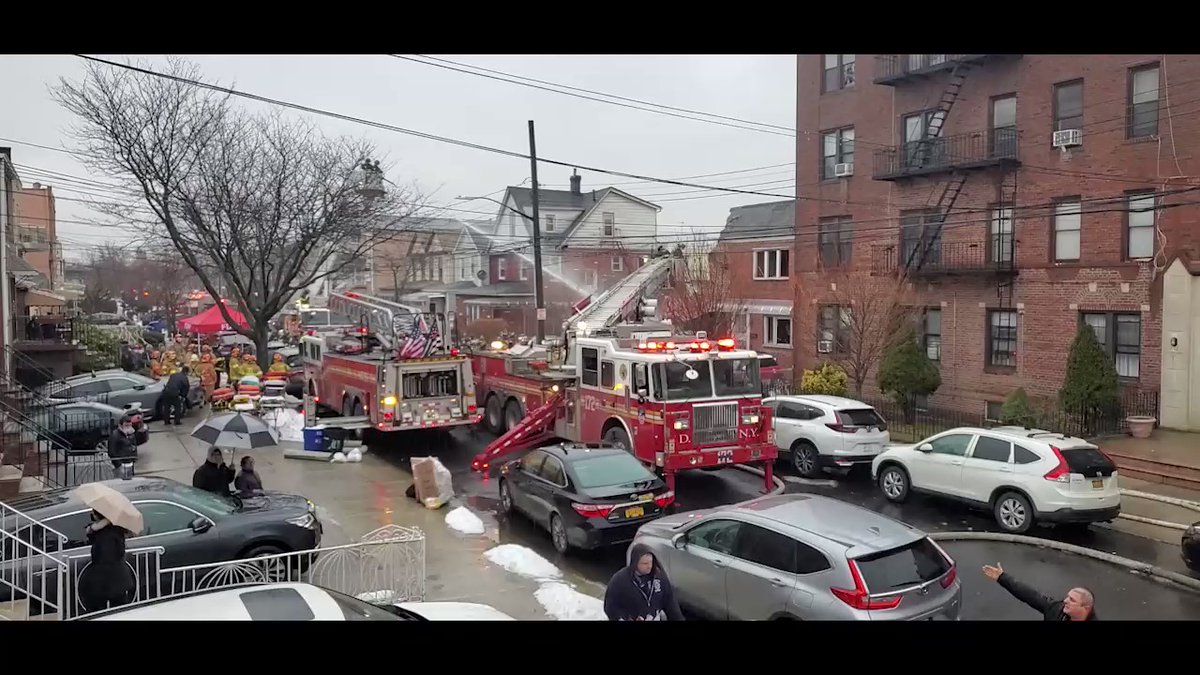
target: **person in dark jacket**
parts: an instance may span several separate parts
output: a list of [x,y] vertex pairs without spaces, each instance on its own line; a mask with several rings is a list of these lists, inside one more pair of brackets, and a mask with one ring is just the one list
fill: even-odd
[[255,462],[252,456],[247,455],[242,458],[240,462],[241,470],[234,481],[235,487],[242,498],[246,498],[263,494],[263,485],[260,477],[256,472],[254,466]]
[[213,446],[209,450],[207,461],[194,471],[193,480],[193,486],[200,489],[227,496],[230,492],[229,485],[235,478],[233,468],[225,464],[222,451],[217,447]]
[[112,432],[109,438],[107,451],[114,470],[118,472],[121,464],[131,462],[137,457],[134,442],[135,429],[131,418],[124,418]]
[[183,366],[180,370],[169,377],[163,391],[165,415],[165,424],[181,425],[183,415],[186,409],[186,399],[190,389],[189,376],[190,370],[188,366]]
[[1020,582],[1004,571],[999,562],[995,566],[985,565],[982,572],[990,579],[996,581],[1012,595],[1042,614],[1045,621],[1098,621],[1094,606],[1094,596],[1088,589],[1081,587],[1072,588],[1062,600],[1056,600],[1042,594],[1033,588]]
[[604,609],[608,619],[616,621],[643,621],[684,620],[668,577],[657,559],[647,546],[639,544],[633,547],[630,554],[630,564],[615,574],[608,583],[604,600]]
[[92,511],[92,521],[85,530],[86,537],[91,546],[90,561],[80,574],[78,596],[85,612],[97,611],[131,602],[135,588],[135,577],[125,559],[126,547],[125,539],[130,533],[123,528],[112,524],[99,513]]

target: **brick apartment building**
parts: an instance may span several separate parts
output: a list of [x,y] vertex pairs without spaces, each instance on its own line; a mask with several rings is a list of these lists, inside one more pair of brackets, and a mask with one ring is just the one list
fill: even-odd
[[907,299],[921,314],[920,338],[941,369],[943,384],[929,403],[996,415],[1003,397],[1021,385],[1033,395],[1052,396],[1061,388],[1070,344],[1081,321],[1091,325],[1111,355],[1126,390],[1161,394],[1160,415],[1165,426],[1200,429],[1200,213],[1194,177],[1200,172],[1200,116],[1191,104],[1200,99],[1200,57],[1179,55],[879,55],[824,54],[797,57],[797,178],[796,241],[791,260],[804,306],[795,306],[797,364],[808,368],[844,348],[843,290],[856,280],[907,279]]

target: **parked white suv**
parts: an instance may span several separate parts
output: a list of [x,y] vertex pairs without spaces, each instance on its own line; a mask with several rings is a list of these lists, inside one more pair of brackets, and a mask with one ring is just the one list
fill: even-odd
[[825,467],[852,468],[856,465],[869,465],[888,445],[890,437],[885,420],[868,404],[842,397],[822,395],[796,395],[764,398],[763,403],[773,408],[773,426],[777,446],[781,452],[790,455],[793,466],[800,475],[811,478],[819,477]]
[[877,457],[872,464],[872,475],[887,499],[902,503],[912,491],[935,494],[991,510],[1001,529],[1013,533],[1024,533],[1036,522],[1084,524],[1112,520],[1121,512],[1117,468],[1110,458],[1086,440],[1042,430],[1009,426],[989,429],[961,427],[938,434],[915,445],[893,446]]

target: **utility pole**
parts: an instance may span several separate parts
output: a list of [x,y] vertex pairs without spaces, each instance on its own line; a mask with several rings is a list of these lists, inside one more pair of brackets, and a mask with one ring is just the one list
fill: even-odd
[[546,315],[544,296],[542,262],[539,210],[539,191],[537,173],[537,165],[534,120],[528,120],[531,168],[532,190],[532,234],[534,253],[534,272],[536,315],[537,321],[537,344],[543,344],[546,337],[545,327]]

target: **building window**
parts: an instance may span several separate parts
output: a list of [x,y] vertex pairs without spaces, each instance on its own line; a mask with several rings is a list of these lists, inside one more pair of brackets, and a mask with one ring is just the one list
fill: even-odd
[[611,237],[615,236],[615,214],[610,212],[605,212],[602,214],[603,226],[603,236],[607,237]]
[[597,271],[593,269],[587,269],[583,271],[583,281],[584,285],[590,288],[595,288],[597,285]]
[[610,263],[611,267],[611,271],[618,272],[623,271],[623,258],[619,256],[612,256]]
[[528,267],[523,263],[519,263],[519,280],[528,280]]
[[1055,261],[1080,261],[1081,249],[1081,201],[1077,198],[1056,202],[1053,226],[1054,230],[1053,255]]
[[[944,111],[932,110],[905,115],[902,119],[903,138],[902,155],[903,167],[913,169],[928,165],[936,166],[944,163],[945,147],[940,143],[927,142],[940,136],[942,132],[945,115]],[[932,124],[936,118],[939,124]]]
[[443,278],[444,270],[443,265],[443,261],[440,257],[436,262],[437,270],[437,279],[440,283],[444,280]]
[[1071,82],[1054,85],[1054,124],[1053,131],[1059,131],[1083,128],[1083,79]]
[[849,350],[850,336],[852,321],[851,308],[834,305],[825,305],[820,308],[819,322],[818,353],[845,353]]
[[778,279],[786,279],[789,275],[789,261],[790,251],[786,249],[777,249],[773,250],[760,250],[754,251],[754,273],[753,278],[757,280]]
[[764,344],[782,346],[790,346],[792,343],[791,331],[792,333],[792,322],[790,317],[778,316],[764,316]]
[[545,231],[549,233],[555,231],[556,223],[555,215],[551,214],[546,214],[544,218],[545,218]]
[[819,221],[819,236],[820,258],[823,266],[829,268],[847,265],[851,262],[853,239],[852,219],[848,216],[823,219]]
[[942,312],[940,308],[931,308],[924,311],[922,325],[922,345],[930,361],[940,361],[941,327]]
[[1114,360],[1118,376],[1122,378],[1135,379],[1140,375],[1141,314],[1133,313],[1083,313],[1082,319],[1094,332],[1099,343]]
[[1155,241],[1155,195],[1151,193],[1128,194],[1128,208],[1126,216],[1126,257],[1130,259],[1149,258],[1154,255]]
[[497,261],[497,279],[502,281],[507,279],[507,263],[508,262],[506,258],[499,258]]
[[822,133],[822,146],[823,150],[822,163],[822,179],[835,179],[835,169],[837,164],[854,164],[854,127],[846,128]]
[[914,212],[902,212],[900,221],[901,227],[901,258],[898,262],[904,268],[917,268],[924,264],[936,264],[940,262],[941,242],[941,220],[936,211],[918,211]]
[[993,208],[991,212],[990,227],[990,261],[994,263],[1012,263],[1014,252],[1013,219],[1013,213],[1012,208]]
[[1000,422],[1002,419],[1002,412],[1003,402],[989,401],[985,403],[985,420],[992,422]]
[[1017,153],[1017,96],[1013,94],[992,99],[991,124],[991,152],[993,157],[1015,157]]
[[989,325],[988,344],[988,365],[1002,367],[1016,367],[1017,335],[1017,312],[1010,310],[990,310],[988,314]]
[[1158,63],[1129,70],[1129,91],[1127,133],[1129,138],[1139,138],[1152,136],[1158,134],[1159,108],[1159,68]]
[[854,67],[855,63],[855,54],[824,54],[824,92],[835,91],[853,86],[855,81]]

